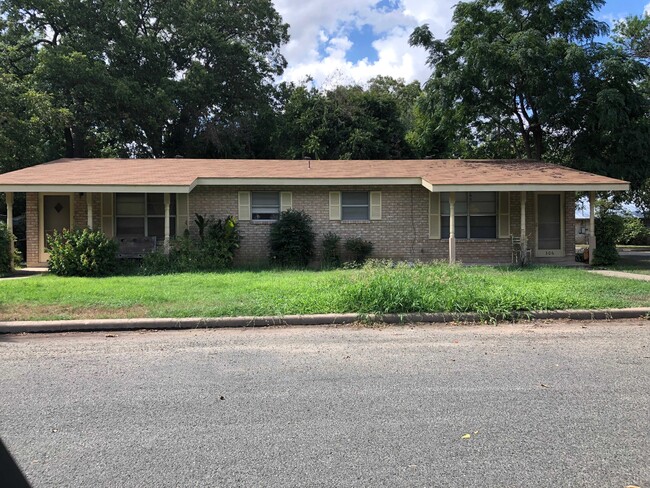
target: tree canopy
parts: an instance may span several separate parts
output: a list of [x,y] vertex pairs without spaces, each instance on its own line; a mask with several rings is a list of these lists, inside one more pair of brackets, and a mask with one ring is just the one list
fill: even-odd
[[433,73],[427,83],[422,108],[448,142],[449,152],[458,156],[543,158],[551,161],[628,179],[638,186],[648,175],[648,95],[642,85],[648,74],[645,65],[628,54],[620,43],[600,44],[599,37],[608,33],[608,26],[594,18],[594,11],[605,3],[600,0],[474,0],[457,4],[453,17],[453,26],[446,40],[435,39],[426,25],[416,28],[411,37],[411,43],[427,49]]
[[246,158],[395,159],[433,157],[533,158],[545,160],[632,181],[637,198],[646,198],[650,171],[650,16],[630,17],[616,23],[608,41],[609,27],[595,17],[604,0],[467,0],[456,5],[448,38],[436,40],[426,24],[415,29],[410,42],[427,50],[432,74],[424,86],[385,76],[376,77],[363,86],[354,84],[324,90],[309,83],[277,83],[286,63],[280,50],[288,40],[288,28],[269,0],[71,0],[5,0],[0,3],[0,173],[60,157],[173,157]]
[[5,0],[0,8],[0,67],[32,89],[50,95],[54,106],[69,112],[63,132],[66,155],[70,157],[113,154],[157,157],[191,152],[197,141],[219,147],[219,137],[249,114],[258,112],[260,105],[268,105],[274,77],[282,72],[286,63],[279,49],[288,39],[287,28],[269,0],[251,0],[243,3],[224,0],[111,0],[105,1]]

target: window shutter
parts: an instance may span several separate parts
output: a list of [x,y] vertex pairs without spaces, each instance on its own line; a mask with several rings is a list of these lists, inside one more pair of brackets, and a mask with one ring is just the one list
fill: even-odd
[[247,221],[251,220],[251,193],[248,191],[239,191],[238,194],[238,219],[242,221]]
[[292,192],[280,192],[280,212],[283,212],[292,208]]
[[329,192],[329,220],[341,220],[341,194],[338,190],[333,192]]
[[184,234],[185,230],[189,230],[189,195],[182,193],[176,193],[176,233],[175,235],[180,237]]
[[436,192],[429,193],[429,239],[440,239],[440,193]]
[[382,212],[381,203],[382,205],[381,196],[381,191],[371,191],[369,195],[370,203],[370,220],[381,220],[382,216]]
[[510,228],[510,192],[499,192],[499,223],[498,234],[499,238],[507,238],[511,235]]
[[109,238],[114,238],[114,223],[113,214],[114,198],[114,194],[110,193],[103,193],[101,197],[101,224],[102,232]]

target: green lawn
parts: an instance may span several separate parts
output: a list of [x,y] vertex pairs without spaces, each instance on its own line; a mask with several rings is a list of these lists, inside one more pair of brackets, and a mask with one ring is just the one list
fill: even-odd
[[18,280],[0,280],[0,319],[7,320],[139,317],[213,317],[247,315],[278,315],[343,312],[374,313],[437,312],[478,312],[487,318],[506,317],[514,310],[530,310],[650,306],[650,283],[610,278],[587,273],[579,269],[555,268],[538,268],[516,269],[485,267],[463,267],[440,264],[424,266],[325,271],[275,271],[180,274],[159,276],[133,276],[102,278],[64,278],[48,275]]

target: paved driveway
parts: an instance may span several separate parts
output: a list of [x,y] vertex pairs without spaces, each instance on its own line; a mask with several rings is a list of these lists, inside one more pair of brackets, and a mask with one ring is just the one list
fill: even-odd
[[650,486],[650,321],[628,321],[607,323],[563,323],[490,326],[432,326],[376,328],[312,328],[178,331],[18,336],[0,336],[0,433],[34,486],[290,486],[601,487]]

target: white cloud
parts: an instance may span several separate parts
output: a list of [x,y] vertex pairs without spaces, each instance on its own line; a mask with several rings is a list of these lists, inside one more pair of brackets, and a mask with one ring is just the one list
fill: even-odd
[[[377,75],[384,75],[403,78],[407,81],[417,80],[425,82],[431,71],[426,65],[426,52],[420,48],[413,48],[408,45],[408,38],[416,26],[427,22],[436,37],[445,37],[451,25],[451,18],[456,0],[402,0],[393,2],[391,9],[378,8],[378,0],[274,0],[276,8],[290,26],[291,41],[282,50],[289,63],[282,80],[298,82],[304,80],[306,76],[312,76],[317,85],[355,82],[362,83]],[[372,47],[376,52],[376,59],[349,60],[347,54],[353,46],[351,33],[365,25],[370,26],[375,37]]]
[[644,12],[646,15],[650,15],[650,3],[649,3],[647,4],[646,4],[644,8]]

